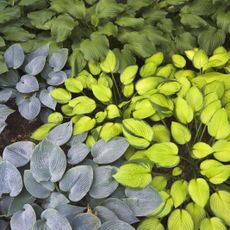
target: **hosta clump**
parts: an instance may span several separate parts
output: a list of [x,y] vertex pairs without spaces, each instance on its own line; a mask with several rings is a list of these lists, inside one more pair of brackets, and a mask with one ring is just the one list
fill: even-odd
[[[209,56],[201,49],[196,49],[185,51],[186,57],[176,54],[172,56],[172,64],[163,64],[163,53],[157,53],[146,59],[144,65],[140,68],[136,65],[128,66],[120,75],[115,70],[119,61],[110,50],[105,60],[98,64],[89,64],[88,69],[81,72],[75,77],[70,78],[65,81],[65,87],[57,87],[50,93],[61,105],[61,113],[51,114],[49,118],[50,122],[39,128],[31,137],[40,140],[46,137],[54,142],[60,138],[53,138],[56,130],[71,123],[67,121],[62,124],[58,117],[67,116],[73,125],[73,136],[69,144],[78,146],[75,150],[83,151],[77,158],[72,145],[68,154],[69,162],[81,162],[91,152],[91,157],[97,164],[106,164],[114,162],[125,153],[127,163],[117,165],[119,168],[113,176],[118,183],[133,189],[145,189],[151,186],[155,188],[160,192],[163,202],[159,208],[152,213],[140,225],[138,229],[158,228],[163,229],[163,223],[167,222],[168,229],[204,229],[220,227],[225,230],[229,224],[230,197],[228,181],[230,174],[229,154],[230,132],[230,99],[229,95],[230,85],[229,65],[230,53],[221,46],[214,51],[213,56]],[[130,146],[119,153],[116,147],[121,145],[117,141],[122,135]],[[79,145],[77,140],[83,135],[86,143]],[[56,122],[56,127],[50,131],[49,125]],[[67,136],[65,129],[59,135]],[[186,68],[187,62],[190,67]]]
[[[20,228],[25,229],[54,229],[58,226],[61,229],[114,229],[118,227],[122,230],[135,229],[131,226],[139,221],[139,217],[145,216],[153,212],[161,204],[162,200],[158,192],[150,186],[143,189],[124,188],[112,177],[118,170],[116,164],[105,165],[107,162],[98,162],[98,164],[91,160],[86,160],[78,164],[82,160],[76,159],[78,152],[87,147],[84,143],[85,136],[79,136],[70,144],[75,146],[75,153],[72,159],[67,159],[65,153],[59,146],[47,139],[45,139],[37,145],[29,141],[22,141],[11,144],[4,149],[0,163],[0,172],[2,176],[0,183],[0,208],[1,218],[0,223],[1,229],[6,229],[10,227],[12,230]],[[123,154],[128,147],[128,143],[124,143],[124,138],[120,137],[109,143],[99,143],[97,147],[92,148],[92,152],[98,156],[98,161],[103,158],[100,148],[103,144],[104,154],[112,154],[112,149],[115,153],[115,145]]]
[[[62,70],[65,66],[68,56],[68,49],[59,49],[49,53],[49,45],[45,45],[32,53],[25,55],[22,48],[19,44],[14,44],[8,48],[4,54],[4,59],[10,71],[0,77],[0,87],[4,89],[0,92],[5,95],[13,90],[20,114],[25,118],[32,121],[40,112],[42,107],[44,107],[54,110],[56,106],[56,101],[51,97],[50,92],[53,88],[55,86],[62,84],[69,75],[69,70]],[[5,99],[9,99],[10,95],[9,96]]]

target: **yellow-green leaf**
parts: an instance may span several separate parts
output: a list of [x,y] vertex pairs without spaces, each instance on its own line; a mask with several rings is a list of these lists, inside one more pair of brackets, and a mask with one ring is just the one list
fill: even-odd
[[77,93],[82,92],[83,88],[83,86],[81,82],[75,78],[69,78],[65,80],[65,86],[67,90],[73,93]]
[[203,96],[201,92],[198,88],[199,87],[194,86],[192,87],[188,90],[188,91],[186,95],[186,100],[190,106],[191,106],[194,112],[197,112],[201,110],[203,106]]
[[107,73],[111,73],[115,70],[116,66],[116,57],[114,53],[112,52],[114,51],[109,50],[109,51],[105,59],[100,63],[100,67],[102,70],[103,71]]
[[157,67],[157,64],[153,62],[149,62],[145,64],[140,68],[140,76],[144,78],[149,77],[153,75],[154,75],[155,72]]
[[202,69],[208,62],[208,57],[206,53],[205,54],[204,50],[201,49],[197,51],[194,55],[192,60],[194,67],[198,69]]
[[175,53],[172,57],[172,60],[175,67],[180,68],[184,68],[186,64],[186,61],[184,57],[180,55],[176,54]]
[[71,93],[66,90],[62,88],[57,88],[51,91],[51,93],[52,97],[58,102],[62,104],[68,103],[71,99],[72,96]]
[[106,103],[110,101],[112,97],[112,94],[111,89],[102,85],[93,85],[92,87],[92,91],[95,97],[100,101],[104,103]]
[[157,125],[153,125],[152,128],[154,133],[153,140],[153,141],[160,142],[170,142],[170,133],[167,127],[163,125],[159,124],[155,124]]
[[48,123],[61,123],[63,120],[63,115],[59,112],[54,112],[50,114],[49,113],[48,119]]
[[191,106],[190,106],[186,100],[181,97],[177,97],[176,101],[175,102],[175,114],[178,120],[182,123],[186,124],[191,122],[193,118],[193,110]]
[[203,219],[200,225],[200,230],[227,230],[227,229],[223,222],[220,218],[214,217],[210,218],[207,218]]
[[157,63],[155,64],[159,65],[163,62],[164,56],[165,55],[161,52],[158,52],[156,53],[151,56],[147,58],[146,57],[145,63],[152,62]]
[[218,160],[224,162],[230,162],[230,142],[225,140],[220,140],[216,142],[213,146],[214,153],[214,157]]
[[54,123],[46,123],[48,124],[44,124],[38,128],[38,129],[34,131],[31,137],[33,139],[39,141],[43,140],[48,134],[50,130],[56,126],[58,124]]
[[188,128],[185,126],[177,122],[172,122],[171,125],[171,133],[173,138],[177,143],[182,145],[189,142],[191,138],[191,134]]
[[193,158],[195,158],[200,159],[205,157],[213,153],[214,150],[213,149],[211,146],[204,142],[197,142],[197,143],[193,145],[192,154]]
[[93,129],[96,123],[96,120],[93,118],[91,118],[87,116],[84,116],[80,118],[79,121],[78,121],[74,124],[73,135],[77,135],[83,133],[92,129]]
[[161,191],[165,189],[167,185],[167,179],[163,176],[157,176],[153,177],[153,179],[151,183],[151,186],[155,189],[159,191]]
[[189,181],[188,190],[189,194],[193,201],[201,207],[204,207],[206,204],[209,198],[209,186],[207,182],[202,178],[196,178],[198,179],[193,179]]
[[121,83],[125,84],[123,85],[127,85],[131,83],[132,83],[136,75],[138,70],[138,66],[136,65],[131,65],[133,66],[129,66],[124,69],[120,76],[120,79]]
[[163,230],[165,229],[163,225],[161,224],[160,220],[157,219],[153,217],[149,217],[149,218],[144,219],[138,226],[137,230]]

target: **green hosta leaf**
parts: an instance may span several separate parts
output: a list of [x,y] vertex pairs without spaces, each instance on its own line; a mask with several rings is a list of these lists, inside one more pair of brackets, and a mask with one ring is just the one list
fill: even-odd
[[217,79],[218,80],[213,81],[209,83],[204,86],[204,94],[207,95],[211,93],[214,93],[214,91],[217,95],[219,99],[221,99],[223,95],[225,90],[225,86],[223,82],[222,82]]
[[91,74],[95,75],[99,75],[101,71],[100,66],[100,65],[96,63],[97,64],[90,62],[88,62],[88,67],[90,71]]
[[108,141],[112,138],[117,136],[121,134],[122,132],[122,125],[120,123],[116,123],[108,122],[103,125],[101,130],[100,131],[100,136],[103,140]]
[[79,121],[78,121],[74,124],[73,135],[76,135],[81,134],[94,128],[94,127],[96,123],[96,121],[93,117],[93,119],[87,116],[84,116],[80,118]]
[[230,142],[225,140],[220,140],[216,142],[213,146],[214,153],[214,157],[218,160],[224,162],[229,162],[230,160]]
[[51,33],[52,37],[57,41],[55,42],[62,42],[66,40],[71,34],[71,33],[74,28],[76,24],[76,23],[71,16],[65,15],[59,15],[59,16],[52,19],[52,20],[46,23],[49,25],[50,25]]
[[133,188],[143,188],[150,184],[150,183],[152,179],[151,172],[151,168],[148,164],[142,163],[141,164],[127,163],[119,168],[118,172],[114,175],[113,176],[117,182],[118,181],[120,184]]
[[106,57],[100,64],[100,66],[102,70],[103,71],[107,73],[111,73],[114,72],[114,71],[116,67],[116,57],[114,53],[112,52],[114,51],[109,50],[109,51]]
[[201,174],[204,175],[209,178],[210,182],[214,184],[220,184],[227,180],[229,178],[230,174],[230,169],[229,165],[225,165],[219,162],[220,161],[212,160],[205,160],[200,164]]
[[52,97],[58,102],[62,104],[68,103],[71,99],[72,96],[71,93],[66,90],[62,88],[57,88],[51,91],[51,93]]
[[193,118],[193,110],[189,104],[188,104],[186,100],[185,101],[182,97],[178,97],[176,100],[175,105],[175,114],[178,120],[182,123],[186,124],[191,122]]
[[181,230],[193,230],[194,228],[194,224],[191,215],[184,209],[175,209],[170,215],[168,219],[168,230],[176,230],[174,229]]
[[163,230],[165,229],[163,225],[161,224],[160,220],[157,219],[153,217],[148,217],[150,218],[145,218],[138,226],[137,230],[148,230],[152,229],[157,230]]
[[198,88],[199,87],[194,86],[192,87],[187,91],[186,96],[186,100],[188,103],[192,108],[194,112],[197,112],[201,110],[203,106],[203,96],[201,92]]
[[170,194],[173,200],[174,207],[176,208],[180,206],[186,199],[187,195],[188,184],[187,181],[183,180],[178,180],[174,182],[171,187]]
[[178,82],[174,81],[167,81],[165,82],[164,82],[158,85],[160,86],[156,87],[158,88],[160,94],[161,93],[165,95],[168,96],[172,95],[176,93],[180,90],[181,86]]
[[206,217],[206,214],[205,209],[196,204],[192,202],[191,201],[188,205],[187,203],[186,210],[188,211],[192,218],[194,223],[194,230],[198,230],[200,226],[201,221]]
[[123,123],[123,133],[127,140],[130,144],[137,147],[138,148],[144,148],[148,147],[151,142],[153,138],[153,131],[151,127],[145,122],[140,120],[134,119],[124,119],[122,125]]
[[213,230],[227,230],[226,226],[224,224],[221,219],[220,219],[216,217],[211,217],[213,218],[207,218],[203,219],[200,225],[200,230],[204,230],[208,229]]
[[205,157],[213,153],[214,151],[214,149],[206,143],[204,142],[198,142],[194,145],[193,146],[192,153],[194,158],[200,159]]
[[56,123],[57,124],[62,122],[63,120],[63,115],[59,112],[54,112],[50,114],[49,114],[48,118],[46,119],[48,119],[48,123]]
[[230,125],[228,119],[227,113],[225,109],[220,109],[215,112],[215,113],[208,124],[208,132],[209,134],[217,139],[222,139],[227,137],[230,133]]
[[[149,99],[142,99],[144,100],[137,101],[137,102],[135,106],[135,111],[133,113],[133,117],[137,119],[142,119],[152,116],[156,111],[153,105]],[[145,110],[142,109],[145,108]]]
[[180,15],[181,19],[181,23],[186,26],[189,26],[191,28],[196,29],[204,27],[208,24],[207,23],[204,19],[197,15],[191,14],[182,14]]
[[151,183],[151,186],[159,191],[161,191],[165,189],[167,185],[167,179],[163,176],[156,176],[154,177],[153,178],[153,179]]
[[210,207],[212,211],[215,215],[223,220],[226,225],[230,226],[229,211],[230,213],[230,194],[229,192],[224,190],[220,190],[212,194],[210,198]]
[[146,58],[145,62],[148,63],[149,62],[153,62],[157,64],[158,65],[162,64],[164,58],[164,54],[162,52],[158,52],[156,53],[151,56],[147,58]]
[[126,16],[122,17],[121,17],[116,20],[116,24],[117,24],[122,27],[128,27],[135,28],[140,27],[144,25],[144,19],[142,18],[138,18]]
[[125,68],[122,72],[120,76],[120,79],[121,83],[125,84],[123,85],[128,85],[133,82],[134,79],[136,75],[138,70],[138,66],[136,65],[131,65],[133,66],[129,66]]
[[204,207],[206,204],[209,198],[209,186],[207,182],[202,178],[196,178],[198,179],[193,179],[189,181],[188,190],[189,194],[193,201],[201,207]]
[[178,155],[178,148],[174,143],[168,142],[162,142],[164,143],[160,143],[152,145],[151,147],[147,149],[145,153],[148,158],[153,162],[162,167],[170,168],[175,166],[179,163],[180,159],[180,158]]
[[100,101],[104,103],[106,103],[110,101],[112,97],[112,93],[111,89],[102,85],[92,85],[92,91],[95,97]]
[[11,6],[10,8],[10,4],[8,5],[9,7],[6,7],[7,5],[2,9],[2,7],[1,5],[0,23],[3,24],[12,20],[14,20],[18,19],[21,15],[21,11],[19,6]]
[[180,68],[184,68],[186,64],[186,61],[184,57],[180,55],[176,54],[175,53],[172,57],[173,65],[174,63],[175,67]]
[[171,125],[171,133],[173,138],[177,143],[182,145],[188,143],[191,139],[191,134],[188,128],[185,126],[177,122],[172,122]]
[[44,124],[38,128],[38,129],[34,131],[31,137],[32,139],[40,141],[44,139],[48,134],[52,128],[53,128],[58,124],[54,123],[46,123],[48,124]]
[[146,77],[150,77],[150,76],[154,75],[155,72],[157,67],[157,64],[153,62],[149,62],[145,64],[140,68],[140,76],[144,78]]
[[85,114],[93,112],[96,108],[96,104],[94,100],[86,96],[79,96],[69,101],[69,106],[73,108],[73,113],[79,115]]
[[208,62],[208,57],[206,53],[205,54],[204,50],[201,49],[199,50],[194,54],[192,62],[193,62],[194,67],[198,69],[202,69]]
[[111,104],[107,106],[106,109],[108,119],[113,119],[119,117],[120,117],[120,112],[118,107],[114,104]]
[[170,142],[170,133],[168,129],[169,128],[167,128],[163,125],[157,124],[152,127],[154,134],[153,141],[160,142]]

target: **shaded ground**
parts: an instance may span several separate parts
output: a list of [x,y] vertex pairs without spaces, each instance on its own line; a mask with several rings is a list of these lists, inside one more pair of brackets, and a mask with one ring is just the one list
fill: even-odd
[[2,155],[2,153],[5,147],[10,144],[15,142],[25,140],[23,141],[30,140],[30,139],[31,134],[43,123],[39,120],[39,118],[34,119],[33,121],[29,121],[25,119],[17,112],[17,107],[14,103],[9,103],[10,107],[16,110],[13,114],[10,115],[6,121],[7,125],[3,132],[0,135],[0,155]]

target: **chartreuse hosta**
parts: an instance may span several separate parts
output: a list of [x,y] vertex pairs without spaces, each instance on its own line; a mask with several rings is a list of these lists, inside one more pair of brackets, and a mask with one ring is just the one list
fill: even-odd
[[[177,54],[172,56],[172,64],[163,64],[163,54],[159,52],[147,58],[141,67],[134,65],[126,67],[120,75],[115,71],[119,62],[111,49],[103,62],[88,65],[88,70],[81,71],[77,76],[66,79],[63,87],[55,88],[51,93],[52,97],[61,105],[61,111],[50,114],[48,118],[48,122],[33,133],[32,138],[39,140],[46,138],[64,144],[70,137],[72,131],[74,137],[88,133],[85,143],[90,148],[94,162],[104,164],[110,163],[118,159],[125,153],[126,161],[113,176],[120,184],[130,188],[145,188],[151,186],[159,191],[163,200],[162,204],[139,225],[138,230],[159,229],[164,229],[163,224],[167,219],[167,226],[168,230],[217,229],[226,229],[230,224],[230,195],[229,191],[230,157],[230,53],[222,47],[218,47],[210,57],[201,49],[186,50],[185,57]],[[106,145],[111,145],[109,156],[104,149]],[[119,145],[119,138],[125,137],[124,143]],[[56,138],[61,132],[65,140]],[[69,153],[69,157],[74,161],[75,156]],[[130,147],[125,148],[125,141]],[[63,119],[68,122],[61,124]]]

